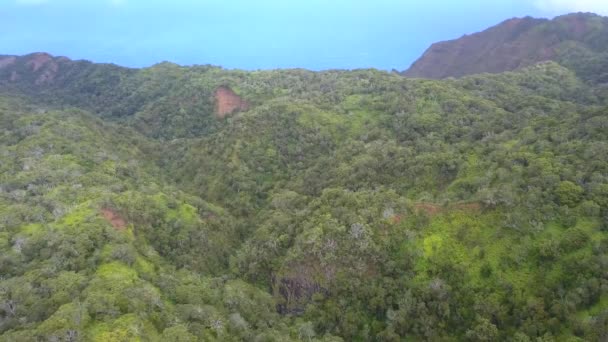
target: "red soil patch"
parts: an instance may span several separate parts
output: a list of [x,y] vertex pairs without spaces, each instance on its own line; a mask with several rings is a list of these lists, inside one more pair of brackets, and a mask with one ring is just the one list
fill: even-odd
[[215,114],[220,119],[237,111],[245,111],[249,109],[249,103],[244,100],[228,87],[222,86],[217,89],[214,94],[216,102]]
[[15,63],[16,59],[16,57],[7,57],[0,59],[0,69],[4,68],[11,65]]
[[102,215],[115,229],[120,230],[124,230],[126,226],[126,221],[115,212],[114,211],[110,209],[105,208],[100,210]]
[[466,203],[456,204],[451,207],[453,209],[466,211],[471,212],[476,212],[481,211],[482,207],[480,203],[473,202],[471,203]]
[[419,213],[423,212],[429,216],[434,216],[450,210],[459,210],[469,212],[477,212],[481,211],[482,207],[480,203],[474,202],[469,203],[460,203],[454,204],[444,207],[431,203],[420,203],[414,204],[414,210]]
[[37,54],[33,54],[31,58],[26,62],[27,65],[32,67],[32,71],[36,72],[37,71],[47,63],[52,60],[52,56],[48,54],[44,53],[35,53]]
[[443,208],[435,204],[429,203],[416,203],[418,204],[414,204],[414,210],[417,212],[423,212],[430,216],[434,216],[442,212]]

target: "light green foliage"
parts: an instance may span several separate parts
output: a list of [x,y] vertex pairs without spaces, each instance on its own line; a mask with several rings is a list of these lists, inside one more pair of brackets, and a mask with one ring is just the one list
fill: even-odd
[[134,342],[155,339],[154,329],[139,318],[134,314],[128,314],[122,316],[111,322],[99,324],[91,327],[86,337],[92,341],[106,342],[104,341],[119,342],[125,341]]
[[[0,87],[0,203],[0,340],[187,341],[260,341],[473,340],[602,340],[607,314],[605,259],[608,243],[608,151],[605,101],[600,87],[582,82],[573,71],[551,62],[514,72],[435,81],[409,79],[377,70],[331,71],[280,70],[248,72],[204,66],[186,68],[167,63],[140,70],[80,63],[62,66],[71,70],[62,81],[37,89],[25,81]],[[250,109],[220,120],[215,119],[213,93],[218,86],[229,86],[250,103]]]
[[89,323],[90,319],[82,304],[78,303],[70,303],[62,306],[51,316],[39,325],[36,330],[37,334],[48,340],[56,339],[73,340],[83,339],[84,330],[83,328]]
[[556,194],[558,198],[560,204],[572,207],[576,206],[580,201],[584,193],[584,189],[577,185],[569,181],[562,181],[558,186],[556,190]]
[[172,327],[171,327],[164,330],[162,336],[161,335],[162,340],[166,341],[185,342],[196,342],[197,340],[196,336],[195,336],[189,332],[186,326],[182,325],[177,325]]

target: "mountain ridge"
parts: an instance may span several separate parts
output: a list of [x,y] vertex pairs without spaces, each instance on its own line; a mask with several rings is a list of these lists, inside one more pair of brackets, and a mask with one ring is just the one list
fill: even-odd
[[[436,43],[430,46],[420,58],[413,63],[411,67],[401,74],[405,76],[438,79],[453,77],[459,77],[486,72],[495,73],[510,71],[544,61],[552,60],[575,70],[582,78],[596,82],[606,82],[606,67],[608,63],[606,37],[608,33],[608,18],[591,13],[572,13],[549,20],[529,17],[509,19],[483,31],[451,40]],[[580,64],[586,64],[593,69],[588,71]],[[597,74],[598,69],[602,74]]]

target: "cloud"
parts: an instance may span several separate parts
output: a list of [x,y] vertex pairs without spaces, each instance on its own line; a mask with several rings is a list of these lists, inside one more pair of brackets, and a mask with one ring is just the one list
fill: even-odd
[[608,0],[536,0],[535,5],[542,11],[552,14],[563,14],[573,12],[592,12],[605,15],[608,15]]

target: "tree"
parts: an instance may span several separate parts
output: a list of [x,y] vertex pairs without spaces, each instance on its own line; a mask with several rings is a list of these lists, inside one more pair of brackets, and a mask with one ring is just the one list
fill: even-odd
[[466,335],[467,339],[471,341],[496,341],[499,336],[498,328],[487,319],[478,316],[476,320],[475,326],[471,329],[467,330]]
[[556,195],[559,203],[566,206],[571,207],[575,207],[581,200],[584,192],[583,188],[576,184],[572,182],[568,181],[562,181],[557,187],[556,191]]
[[167,328],[163,331],[161,339],[164,341],[187,342],[197,342],[197,337],[190,333],[185,325],[180,324]]

